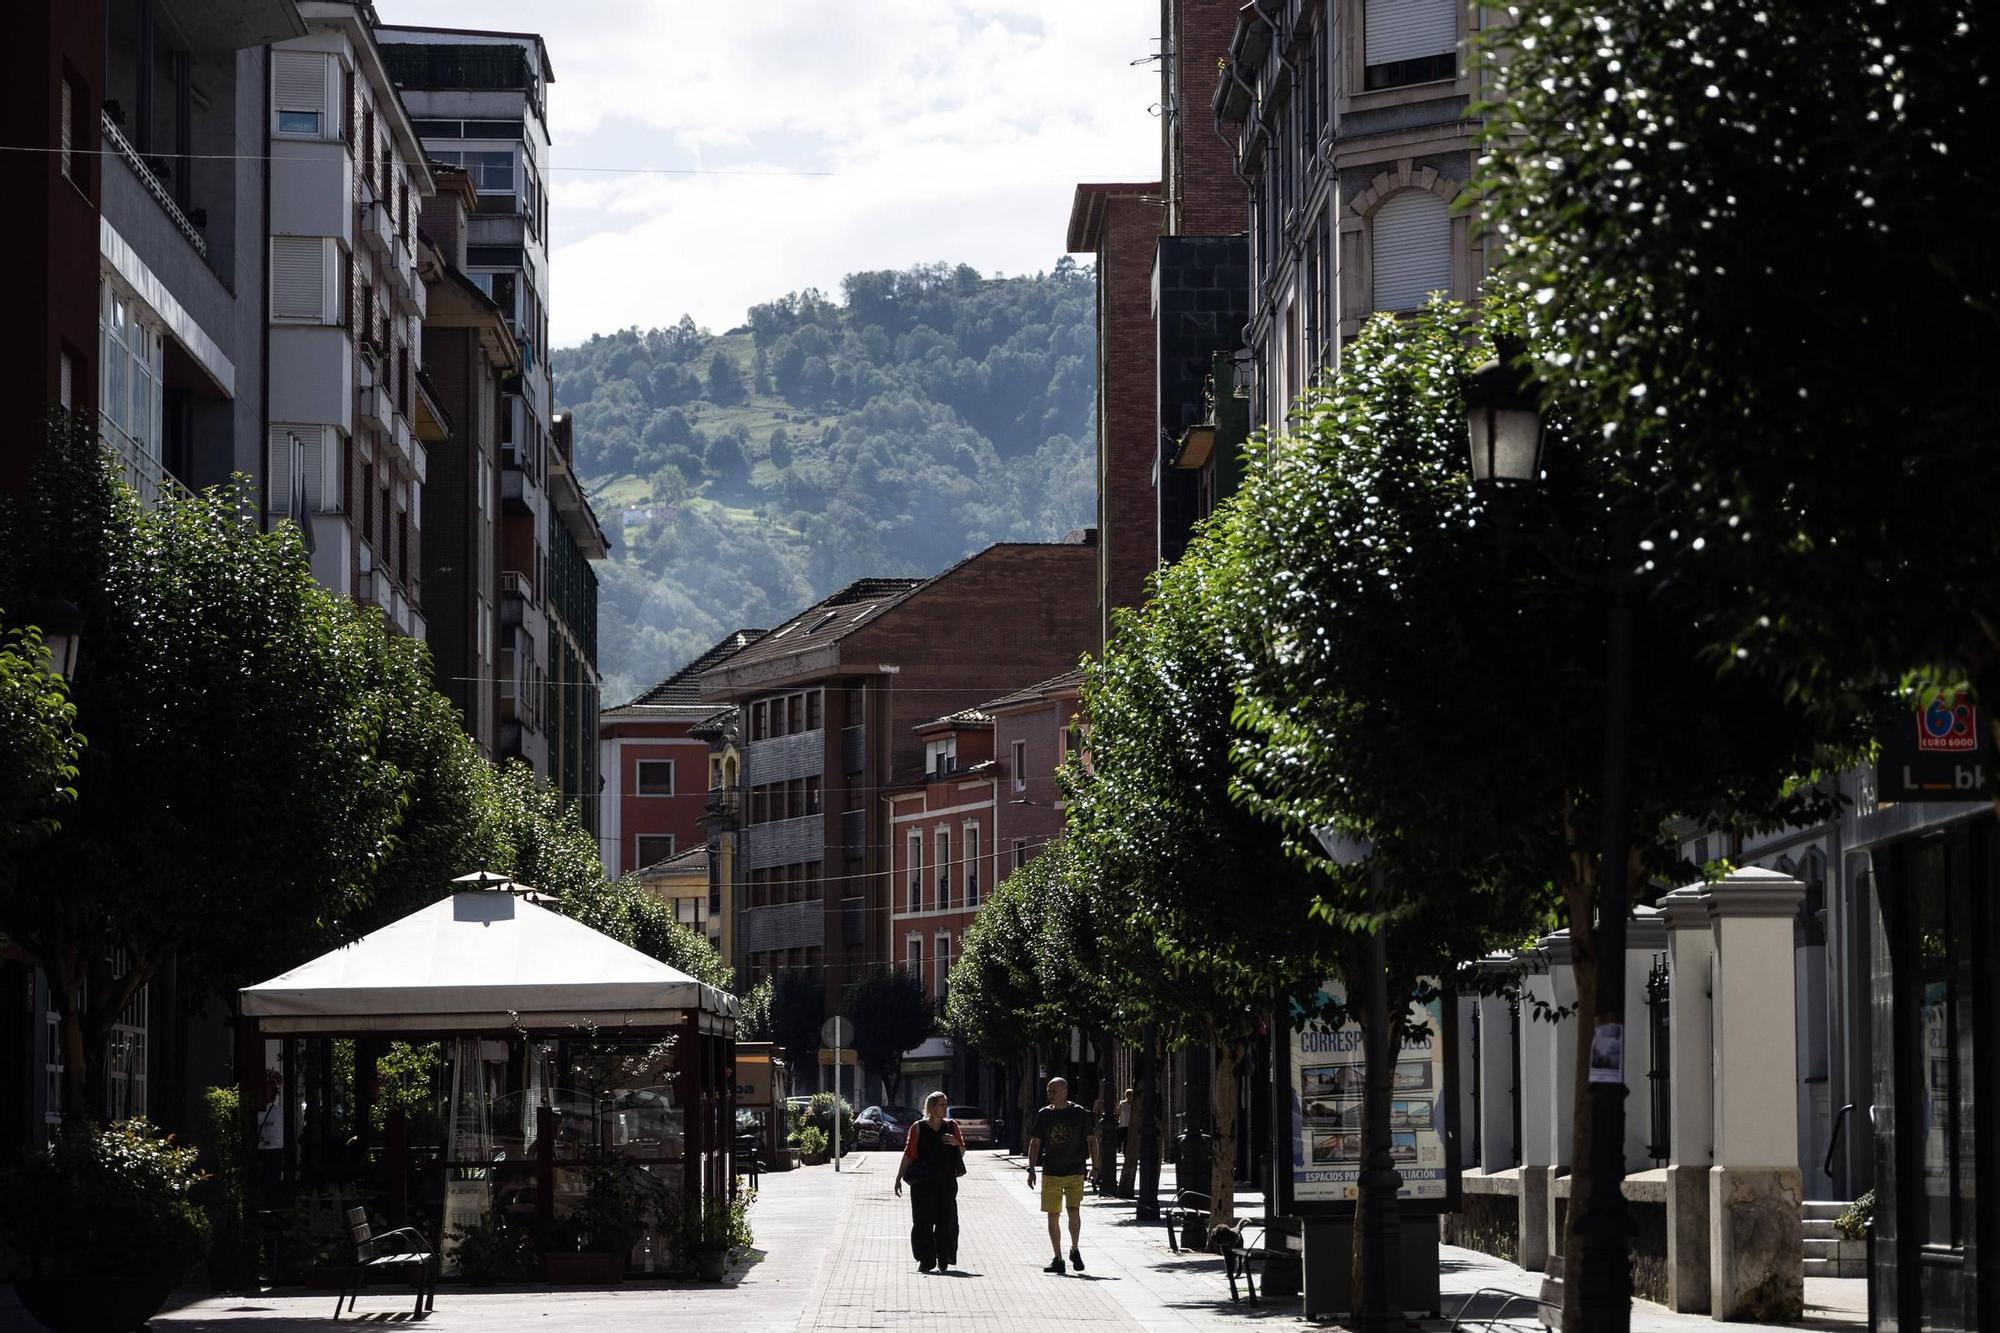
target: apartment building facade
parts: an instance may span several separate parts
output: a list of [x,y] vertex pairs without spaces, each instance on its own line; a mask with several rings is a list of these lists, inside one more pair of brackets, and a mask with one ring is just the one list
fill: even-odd
[[717,707],[700,699],[700,677],[764,635],[760,629],[740,629],[730,634],[626,704],[603,710],[598,717],[599,765],[605,780],[599,842],[606,873],[614,879],[708,844],[702,825],[717,792],[723,790],[724,755],[712,755],[709,734],[696,735],[696,729],[716,716]]
[[1224,135],[1250,193],[1247,390],[1253,426],[1282,427],[1294,401],[1316,374],[1337,364],[1340,347],[1373,312],[1415,312],[1437,291],[1462,302],[1476,298],[1487,265],[1470,213],[1453,207],[1472,175],[1479,126],[1467,110],[1480,97],[1481,77],[1468,44],[1493,13],[1452,0],[1285,0],[1242,9],[1228,43],[1211,107],[1216,132]]
[[889,936],[892,792],[899,775],[921,771],[927,743],[915,729],[946,711],[972,707],[1009,681],[1046,676],[1071,666],[1095,641],[1095,553],[1083,544],[997,544],[930,579],[865,579],[840,590],[704,674],[703,698],[742,710],[741,815],[732,892],[737,926],[732,961],[747,982],[787,969],[810,969],[824,981],[830,1007],[859,968],[893,961]]
[[499,757],[501,446],[504,385],[521,370],[521,356],[510,318],[465,271],[469,226],[478,199],[466,170],[436,163],[437,193],[425,206],[419,240],[424,254],[427,310],[422,329],[424,371],[418,377],[419,389],[434,395],[447,427],[446,440],[429,446],[429,473],[423,492],[424,541],[421,574],[437,688],[461,709],[468,732],[488,760]]
[[271,478],[266,511],[310,527],[313,574],[327,589],[379,606],[393,630],[420,639],[427,633],[416,575],[421,567],[422,491],[429,463],[415,428],[426,287],[417,270],[417,219],[435,186],[422,149],[374,42],[372,6],[350,0],[302,0],[308,33],[273,47],[268,116],[272,158],[269,429]]
[[547,90],[555,79],[545,43],[535,34],[383,25],[377,30],[388,65],[431,160],[466,171],[477,197],[466,228],[465,273],[510,321],[521,366],[504,381],[500,428],[501,521],[498,637],[499,755],[525,761],[581,808],[587,825],[596,832],[599,816],[597,713],[601,680],[596,664],[596,577],[589,564],[607,555],[610,546],[571,467],[566,423],[557,420],[548,358],[549,236]]

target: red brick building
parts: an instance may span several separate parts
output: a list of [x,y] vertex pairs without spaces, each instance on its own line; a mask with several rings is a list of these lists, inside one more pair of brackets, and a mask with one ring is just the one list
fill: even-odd
[[811,969],[824,981],[830,1009],[858,968],[902,958],[891,946],[892,806],[899,781],[923,772],[931,740],[917,728],[955,710],[970,708],[1015,683],[1071,668],[1095,643],[1095,553],[1088,544],[1006,544],[988,548],[930,579],[865,579],[846,587],[702,675],[702,698],[743,708],[742,826],[734,871],[735,965],[751,981],[786,969]]
[[599,844],[607,873],[613,877],[639,871],[706,843],[701,822],[713,782],[709,771],[710,748],[707,740],[690,735],[691,728],[716,714],[716,705],[700,701],[700,676],[762,636],[762,630],[742,629],[727,636],[698,657],[627,704],[599,714],[600,767],[604,780]]
[[996,809],[995,848],[999,861],[995,876],[1004,879],[1062,833],[1063,807],[1055,771],[1079,747],[1082,671],[1072,670],[983,704],[981,711],[992,718],[992,741],[1001,790]]

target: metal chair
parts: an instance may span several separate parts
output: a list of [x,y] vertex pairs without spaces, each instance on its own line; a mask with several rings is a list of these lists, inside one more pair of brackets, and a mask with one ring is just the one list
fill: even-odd
[[415,1302],[412,1313],[419,1317],[433,1309],[438,1263],[438,1257],[425,1238],[410,1226],[375,1234],[362,1206],[346,1210],[352,1249],[352,1264],[344,1271],[342,1288],[333,1317],[340,1319],[343,1302],[353,1314],[358,1291],[372,1272],[399,1272],[415,1267]]

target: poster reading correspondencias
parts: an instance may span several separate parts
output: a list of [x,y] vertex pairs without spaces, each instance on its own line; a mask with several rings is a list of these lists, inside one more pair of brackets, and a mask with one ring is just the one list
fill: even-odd
[[[1294,1202],[1332,1202],[1355,1199],[1363,1154],[1362,1120],[1365,1060],[1361,1028],[1351,1023],[1338,1029],[1316,1024],[1292,1033],[1293,1089],[1292,1123],[1293,1197]],[[1442,999],[1434,998],[1426,1004],[1411,1004],[1411,1029],[1395,1067],[1390,1121],[1391,1157],[1402,1178],[1401,1199],[1445,1199],[1448,1195],[1445,1130]],[[1322,1000],[1339,1001],[1339,989],[1330,981],[1323,989]]]

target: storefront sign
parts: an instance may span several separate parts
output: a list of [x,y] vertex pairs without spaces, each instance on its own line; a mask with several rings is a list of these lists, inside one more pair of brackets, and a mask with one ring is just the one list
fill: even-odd
[[1877,771],[1877,799],[1886,802],[1919,801],[1977,801],[1984,798],[1986,765],[1993,757],[1988,721],[1962,691],[1942,691],[1895,726],[1883,740]]
[[[1366,1070],[1362,1030],[1356,1023],[1335,1029],[1317,1023],[1290,1034],[1292,1086],[1290,1202],[1293,1206],[1350,1202],[1356,1198],[1363,1155],[1362,1111]],[[1390,1152],[1402,1180],[1399,1198],[1444,1203],[1456,1193],[1447,1151],[1450,1099],[1447,1084],[1445,1005],[1435,994],[1428,1002],[1411,1004],[1410,1030],[1395,1067],[1390,1117]],[[1330,981],[1322,987],[1321,1002],[1338,1004],[1341,991]]]

